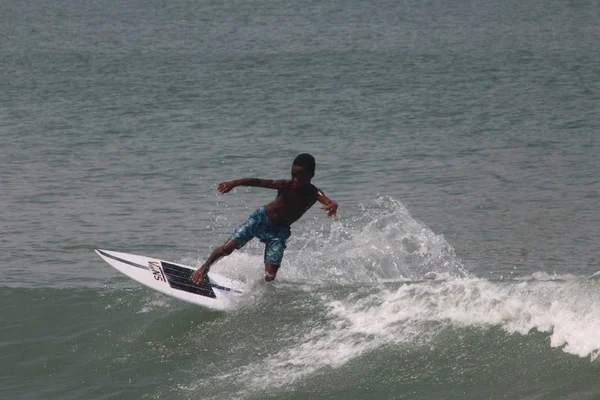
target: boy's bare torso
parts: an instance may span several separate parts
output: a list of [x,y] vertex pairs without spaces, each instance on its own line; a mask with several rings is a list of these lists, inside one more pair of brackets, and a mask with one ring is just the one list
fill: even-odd
[[318,190],[315,186],[309,183],[305,184],[295,184],[292,180],[288,180],[278,190],[276,198],[265,206],[265,211],[267,216],[270,221],[277,225],[284,226],[289,226],[302,217],[303,214],[314,205],[317,200]]

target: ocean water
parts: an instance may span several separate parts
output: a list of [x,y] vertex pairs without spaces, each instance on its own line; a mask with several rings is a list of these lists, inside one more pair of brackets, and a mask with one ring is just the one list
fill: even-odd
[[[0,321],[0,399],[600,399],[600,4],[597,0],[415,1],[218,1],[6,0],[0,6]],[[250,290],[235,310],[212,312],[154,293],[118,273],[92,252],[97,248],[140,254],[197,266],[257,207],[274,198],[271,190],[241,187],[223,196],[214,193],[218,182],[248,176],[276,179],[289,176],[292,159],[300,152],[311,152],[318,162],[314,183],[340,204],[338,217],[329,220],[316,206],[294,225],[277,282],[262,283],[262,244],[254,242],[215,265],[213,270],[244,282]]]

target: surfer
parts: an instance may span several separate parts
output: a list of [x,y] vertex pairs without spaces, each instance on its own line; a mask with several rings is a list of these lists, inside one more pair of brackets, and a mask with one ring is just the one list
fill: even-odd
[[280,267],[287,241],[291,233],[290,226],[318,201],[323,204],[320,208],[326,211],[328,217],[335,217],[339,205],[335,201],[330,199],[319,189],[310,183],[314,175],[316,163],[312,155],[304,153],[297,156],[292,164],[291,179],[287,180],[272,180],[253,178],[244,178],[237,180],[221,182],[216,188],[219,193],[224,194],[239,186],[253,186],[277,190],[276,198],[272,201],[253,212],[246,221],[241,224],[224,244],[214,250],[203,265],[190,276],[190,280],[196,284],[202,282],[206,277],[211,265],[223,257],[230,255],[236,249],[240,249],[250,240],[255,237],[265,244],[264,260],[265,264],[265,281],[273,281]]

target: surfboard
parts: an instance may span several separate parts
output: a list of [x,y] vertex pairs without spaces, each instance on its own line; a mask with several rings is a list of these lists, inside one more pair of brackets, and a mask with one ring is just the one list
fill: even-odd
[[196,268],[172,262],[149,257],[107,250],[95,249],[96,253],[105,261],[120,272],[132,279],[154,290],[183,301],[211,309],[224,311],[234,308],[243,292],[243,283],[212,272],[207,273],[208,279],[197,285],[188,280],[191,274]]

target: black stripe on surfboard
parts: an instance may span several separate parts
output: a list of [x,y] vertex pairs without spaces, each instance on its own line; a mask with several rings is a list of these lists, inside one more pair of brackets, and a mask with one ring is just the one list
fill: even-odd
[[107,253],[101,250],[97,249],[96,251],[102,255],[106,257],[110,258],[119,262],[139,268],[144,269],[148,269],[148,267],[143,265],[132,262]]
[[216,295],[212,289],[212,284],[205,280],[198,285],[194,284],[189,280],[191,273],[189,269],[176,265],[162,261],[160,262],[164,273],[170,286],[175,289],[211,298],[216,298]]
[[[181,283],[182,286],[198,287],[199,286],[188,281],[191,274],[189,269],[182,267],[178,265],[163,261],[161,261],[164,273]],[[219,285],[211,282],[210,287],[225,291],[231,291],[240,293],[242,292],[231,288]],[[184,290],[188,289],[181,289]]]

